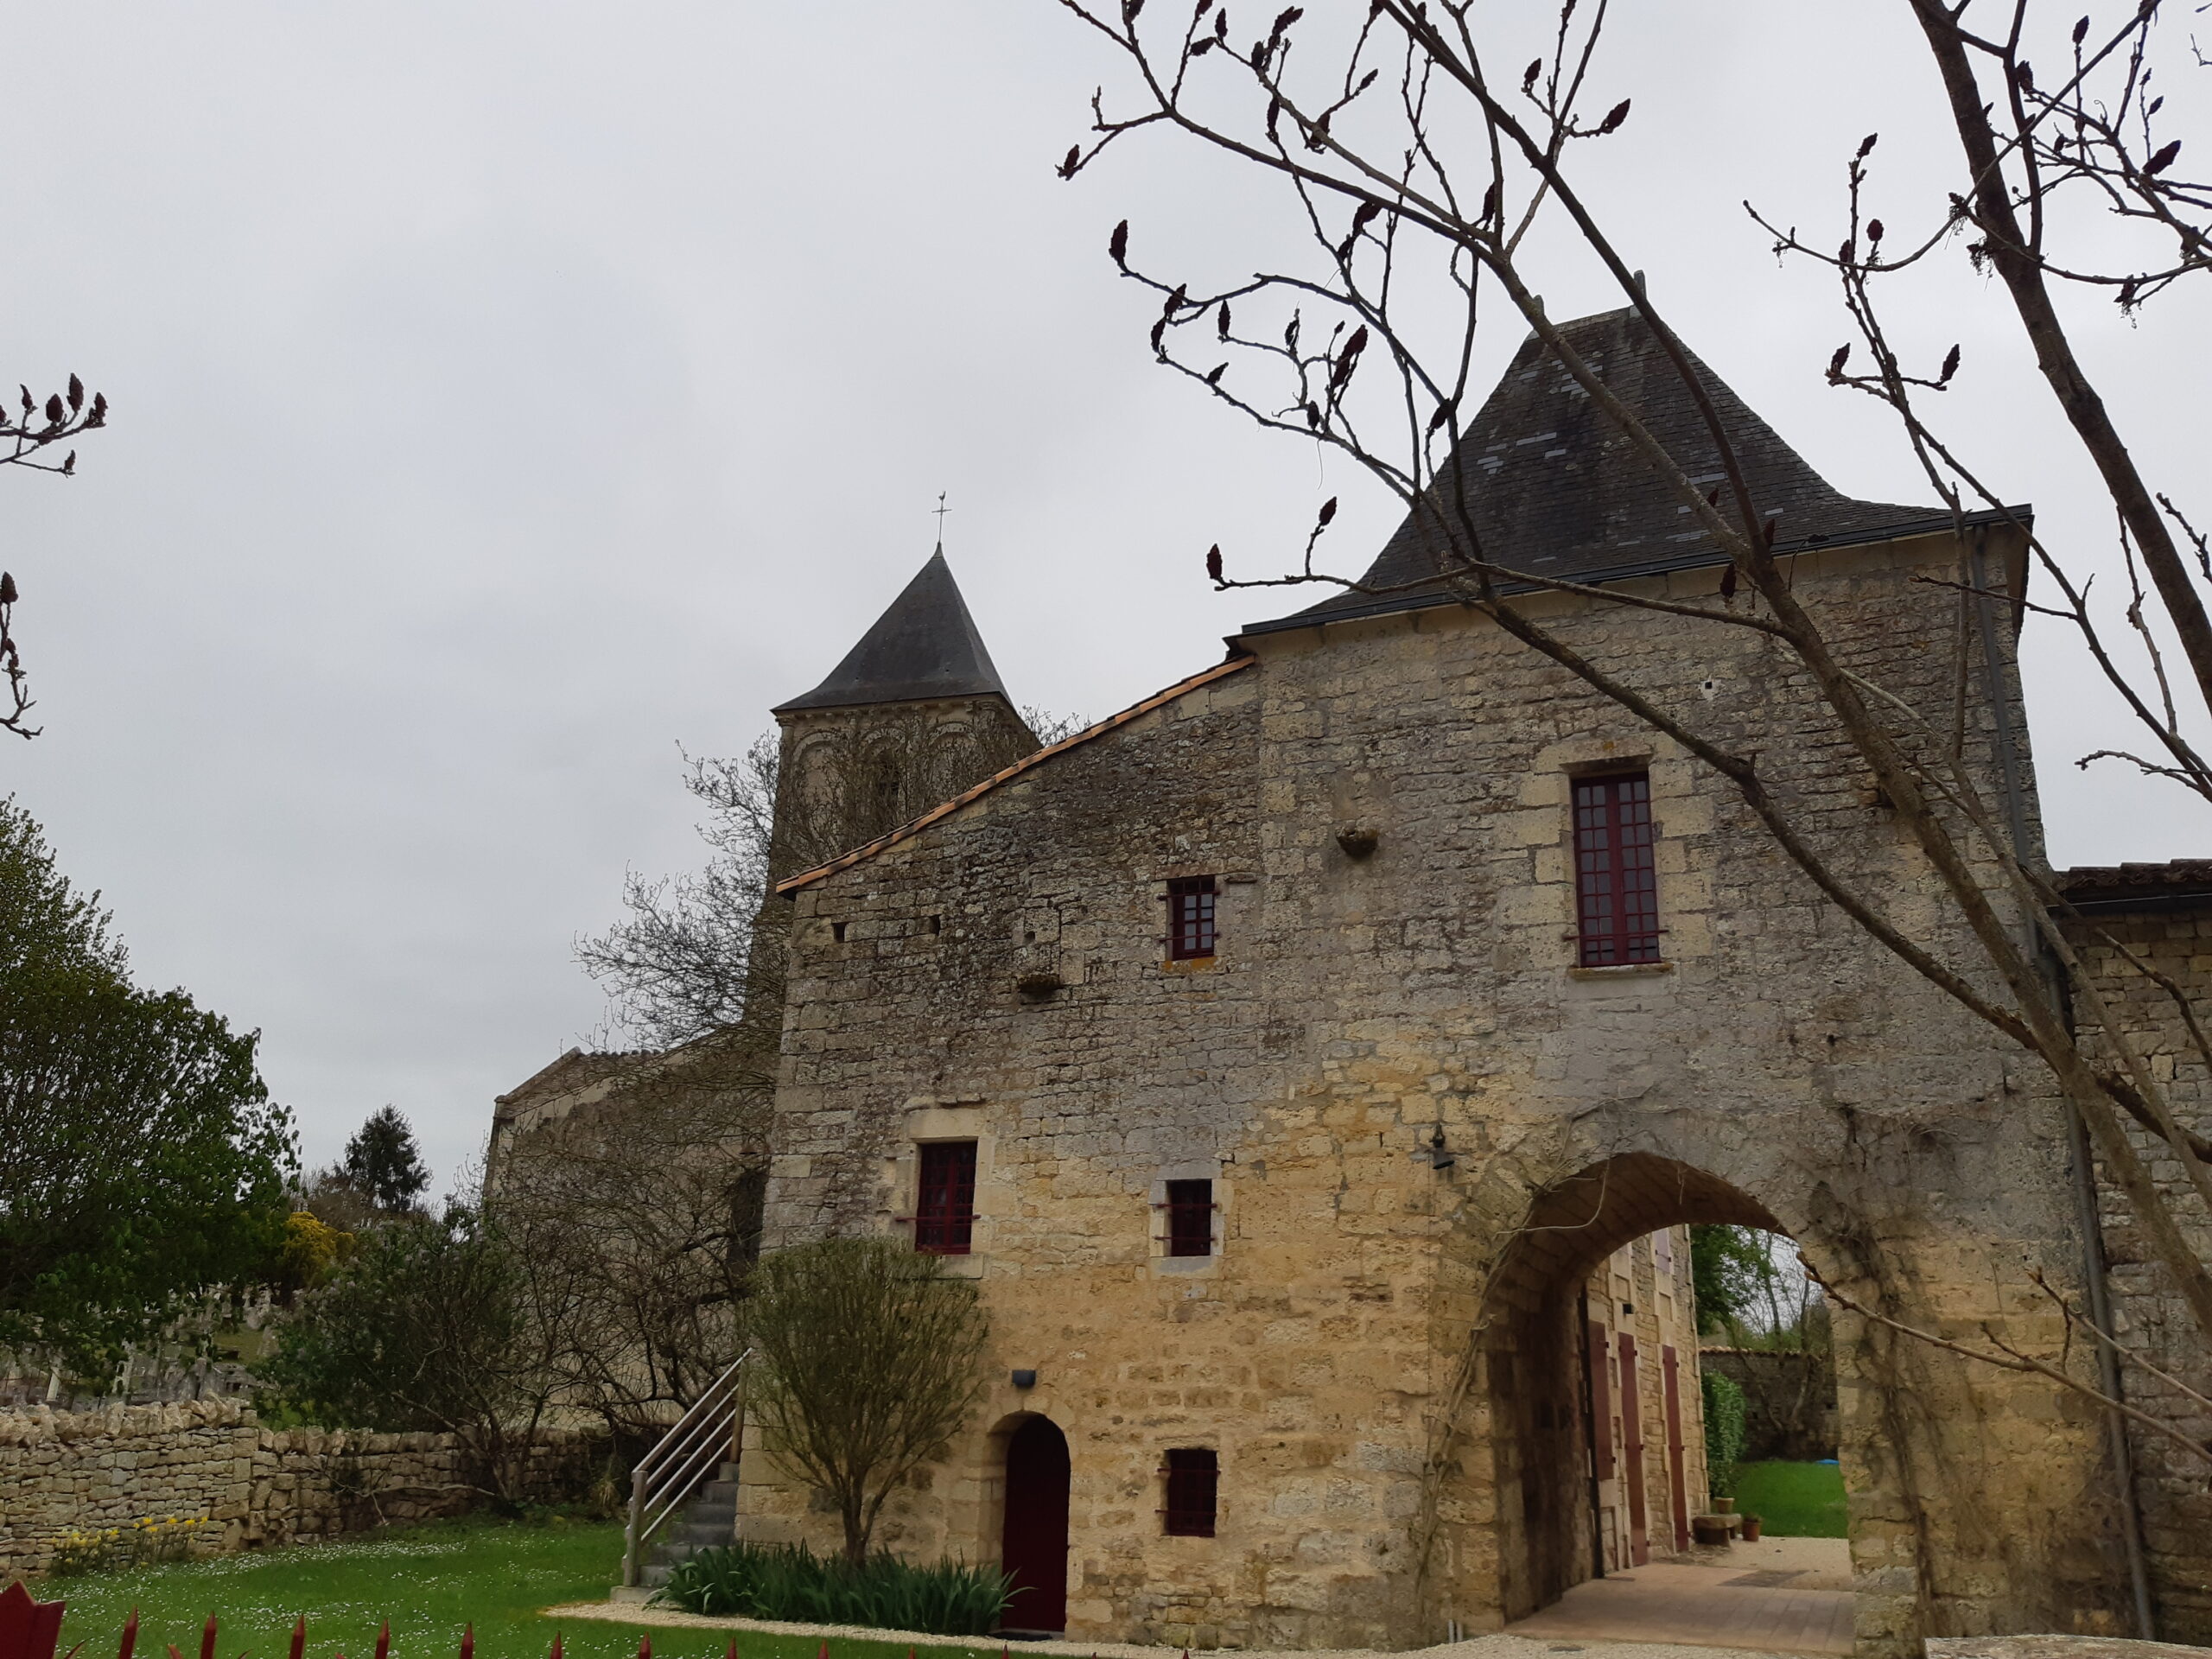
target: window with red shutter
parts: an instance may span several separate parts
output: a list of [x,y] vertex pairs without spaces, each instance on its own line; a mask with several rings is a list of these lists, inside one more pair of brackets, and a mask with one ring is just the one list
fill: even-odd
[[1580,963],[1586,967],[1660,961],[1649,780],[1646,773],[1578,778],[1573,784],[1573,830],[1577,880]]
[[1211,1255],[1213,1213],[1212,1183],[1210,1179],[1172,1180],[1166,1183],[1168,1226],[1167,1255],[1176,1257],[1201,1257]]
[[1211,875],[1173,879],[1167,883],[1168,956],[1171,960],[1209,959],[1215,955],[1217,880]]
[[1215,1536],[1218,1472],[1217,1452],[1211,1449],[1176,1449],[1166,1452],[1164,1529],[1168,1535]]
[[971,1252],[977,1143],[971,1141],[925,1143],[920,1147],[918,1190],[914,1237],[917,1251],[943,1255],[964,1255]]

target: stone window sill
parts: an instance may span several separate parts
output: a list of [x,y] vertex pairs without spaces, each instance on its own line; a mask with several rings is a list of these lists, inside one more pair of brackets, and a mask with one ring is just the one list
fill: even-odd
[[1151,1257],[1151,1268],[1155,1274],[1182,1276],[1212,1274],[1218,1270],[1219,1255],[1216,1253],[1203,1256],[1173,1256],[1162,1254]]
[[1666,961],[1650,963],[1630,963],[1596,966],[1572,966],[1567,970],[1570,978],[1586,981],[1601,981],[1625,978],[1637,978],[1669,974],[1675,970],[1675,963]]

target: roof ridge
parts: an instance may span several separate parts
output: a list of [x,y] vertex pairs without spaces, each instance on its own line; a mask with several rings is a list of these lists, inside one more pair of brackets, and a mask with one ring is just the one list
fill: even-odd
[[1249,653],[1238,653],[1053,744],[1030,753],[968,790],[868,842],[818,867],[777,882],[772,892],[784,896],[855,865],[914,835],[1033,767],[1118,728],[1194,690],[1251,665],[1258,659]]

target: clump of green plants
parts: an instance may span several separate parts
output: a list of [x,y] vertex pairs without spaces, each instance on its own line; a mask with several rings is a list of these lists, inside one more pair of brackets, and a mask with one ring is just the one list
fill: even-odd
[[1700,1372],[1706,1456],[1709,1495],[1718,1497],[1732,1495],[1746,1435],[1746,1406],[1743,1390],[1733,1379],[1711,1369]]
[[995,1628],[1014,1595],[1012,1576],[994,1568],[950,1560],[918,1567],[880,1552],[855,1563],[840,1556],[818,1557],[804,1545],[769,1546],[741,1542],[730,1547],[704,1548],[674,1569],[670,1581],[657,1598],[694,1613],[817,1624],[836,1624],[946,1635],[984,1635]]
[[73,1577],[135,1566],[152,1565],[189,1559],[194,1554],[197,1541],[213,1527],[208,1517],[141,1517],[127,1527],[70,1530],[57,1539],[48,1571],[54,1577]]

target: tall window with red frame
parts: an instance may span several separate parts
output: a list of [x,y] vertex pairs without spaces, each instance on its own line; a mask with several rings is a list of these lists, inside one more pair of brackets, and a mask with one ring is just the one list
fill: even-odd
[[1169,1535],[1215,1536],[1218,1474],[1217,1452],[1211,1449],[1184,1448],[1166,1452],[1164,1529]]
[[1200,1257],[1211,1255],[1214,1210],[1211,1179],[1202,1179],[1166,1181],[1167,1254],[1174,1257]]
[[922,1253],[964,1255],[971,1251],[976,1160],[976,1141],[925,1143],[920,1147],[918,1198],[914,1223],[915,1249]]
[[1573,784],[1573,828],[1578,890],[1580,960],[1582,966],[1608,966],[1660,960],[1649,781],[1645,773],[1577,778]]
[[1168,913],[1168,956],[1171,960],[1209,959],[1215,955],[1217,885],[1213,875],[1172,879],[1167,885],[1166,903]]

